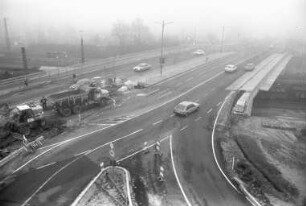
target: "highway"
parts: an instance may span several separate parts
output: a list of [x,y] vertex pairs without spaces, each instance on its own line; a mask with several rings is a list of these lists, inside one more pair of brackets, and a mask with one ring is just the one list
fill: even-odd
[[[53,146],[46,152],[17,171],[15,181],[0,192],[0,202],[4,205],[69,205],[82,190],[94,175],[99,172],[99,164],[109,156],[110,141],[114,144],[117,161],[134,151],[142,149],[144,142],[153,143],[158,139],[162,139],[171,135],[173,143],[173,157],[179,181],[189,200],[192,204],[209,205],[230,205],[234,206],[247,205],[247,201],[233,190],[223,177],[215,164],[211,147],[211,133],[207,129],[209,115],[216,112],[227,94],[226,87],[245,72],[240,70],[232,74],[224,74],[224,65],[228,63],[240,63],[252,54],[239,54],[212,64],[205,65],[160,83],[151,88],[140,92],[150,94],[145,96],[136,96],[112,112],[120,114],[132,114],[132,118],[126,121],[81,137],[67,143]],[[200,103],[200,111],[185,118],[178,117],[172,114],[174,106],[182,100],[190,100]]]
[[[6,102],[17,104],[27,101],[31,101],[40,98],[44,95],[64,90],[73,84],[72,77],[73,72],[77,75],[77,79],[88,78],[99,76],[103,78],[112,77],[122,78],[127,79],[132,76],[142,76],[141,72],[136,74],[132,69],[134,66],[141,62],[146,62],[152,65],[154,67],[146,73],[153,73],[159,70],[158,57],[159,53],[150,51],[151,52],[146,52],[132,55],[128,55],[118,58],[96,61],[86,63],[81,69],[81,67],[73,71],[64,72],[58,75],[57,74],[50,76],[40,76],[34,77],[29,82],[29,86],[25,87],[23,84],[23,80],[18,79],[13,81],[12,83],[4,81],[0,87],[0,94]],[[186,48],[184,49],[175,50],[168,49],[165,54],[167,58],[165,66],[177,63],[188,59],[197,58],[191,54],[192,48]]]

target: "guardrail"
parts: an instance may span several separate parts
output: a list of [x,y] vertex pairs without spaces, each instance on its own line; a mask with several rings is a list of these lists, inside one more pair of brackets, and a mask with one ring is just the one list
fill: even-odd
[[[80,63],[69,66],[68,67],[73,69],[74,70],[91,67],[97,66],[102,64],[113,63],[114,60],[122,60],[127,59],[132,57],[136,58],[139,56],[148,55],[152,55],[157,52],[159,52],[158,48],[153,50],[148,50],[141,53],[137,52],[128,54],[123,56],[118,56],[110,57],[100,60],[92,60],[88,62],[83,63],[85,64]],[[20,81],[25,79],[26,78],[30,79],[35,77],[38,78],[41,76],[36,77],[38,73],[32,73],[34,74],[22,75],[17,77],[13,77],[8,79],[2,80],[0,80],[0,85],[3,85],[11,83],[11,84],[17,81]],[[192,47],[185,47],[178,46],[178,47],[165,48],[165,52],[171,52],[172,50],[176,50],[181,48],[181,52],[182,51],[194,48]],[[45,72],[40,75],[48,76]],[[63,73],[65,72],[61,72],[59,73]],[[58,74],[53,74],[56,75]]]
[[44,138],[42,135],[35,140],[31,142],[23,142],[23,146],[19,149],[15,151],[0,161],[0,169],[1,167],[0,174],[0,185],[6,184],[5,183],[5,181],[9,175],[11,175],[15,169],[19,167],[20,163],[21,162],[22,162],[24,157],[31,153],[34,153],[37,149],[43,145]]

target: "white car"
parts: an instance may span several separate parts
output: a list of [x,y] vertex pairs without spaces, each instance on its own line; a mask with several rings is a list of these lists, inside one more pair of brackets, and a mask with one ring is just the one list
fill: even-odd
[[237,66],[235,65],[226,65],[225,68],[225,72],[227,72],[231,73],[236,71],[237,70]]
[[132,69],[136,72],[138,72],[148,70],[152,68],[153,67],[149,64],[145,63],[141,63],[139,64]]
[[174,108],[174,113],[178,115],[185,116],[186,116],[198,110],[199,108],[199,104],[194,102],[186,101],[184,101],[180,103]]
[[194,52],[192,53],[195,55],[205,55],[205,52],[203,50],[199,49]]
[[250,71],[254,70],[255,66],[255,64],[253,63],[250,63],[246,64],[244,68],[246,72],[247,71]]

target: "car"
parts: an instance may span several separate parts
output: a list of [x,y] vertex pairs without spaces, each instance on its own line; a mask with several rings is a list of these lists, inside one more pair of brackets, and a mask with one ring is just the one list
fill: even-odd
[[138,72],[148,70],[152,68],[153,67],[149,64],[145,63],[141,63],[139,64],[132,69],[136,72]]
[[246,64],[244,68],[246,72],[247,71],[253,71],[255,67],[255,64],[253,63],[249,63],[247,64]]
[[181,116],[186,116],[198,110],[199,108],[199,104],[194,102],[186,101],[182,101],[184,102],[180,102],[179,104],[175,106],[174,111],[175,114]]
[[197,49],[199,50],[194,51],[193,54],[196,55],[205,55],[205,52],[201,49]]
[[237,66],[235,65],[226,65],[225,68],[225,72],[227,72],[231,73],[236,71],[237,70]]

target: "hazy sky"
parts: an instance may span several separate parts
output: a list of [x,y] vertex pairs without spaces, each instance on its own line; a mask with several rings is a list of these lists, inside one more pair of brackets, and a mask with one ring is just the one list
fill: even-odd
[[38,0],[0,0],[0,18],[7,17],[11,30],[18,31],[20,35],[26,32],[49,28],[54,29],[60,29],[64,28],[75,33],[81,29],[88,33],[105,31],[109,32],[112,24],[117,20],[123,20],[129,22],[138,17],[143,19],[153,32],[160,32],[160,26],[154,22],[163,20],[175,22],[166,28],[169,33],[174,34],[181,32],[193,32],[195,27],[198,33],[207,32],[219,32],[224,24],[228,33],[233,30],[250,35],[278,35],[282,36],[288,34],[305,32],[305,17],[306,0],[152,0],[150,1],[144,0]]

